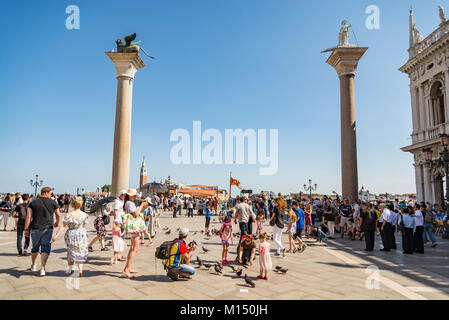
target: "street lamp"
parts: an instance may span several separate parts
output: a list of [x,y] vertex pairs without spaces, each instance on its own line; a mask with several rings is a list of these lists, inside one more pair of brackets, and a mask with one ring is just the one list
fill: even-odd
[[312,191],[315,191],[317,188],[317,184],[314,184],[314,186],[312,186],[312,179],[309,179],[309,186],[308,188],[306,184],[304,184],[304,187],[305,191],[309,191],[310,193],[310,202],[312,202]]
[[84,192],[84,188],[81,188],[77,187],[77,195],[79,195],[79,190],[81,189],[82,194]]
[[39,175],[37,173],[35,176],[36,181],[33,181],[33,179],[30,180],[30,185],[35,187],[35,191],[34,198],[36,198],[37,192],[37,188],[42,186],[43,184],[43,180],[38,180]]
[[337,199],[338,200],[339,200],[339,196],[337,192],[336,191],[332,191],[332,193],[336,195]]
[[[433,160],[433,152],[431,147],[422,149],[423,155],[424,153],[424,158],[427,164],[431,169],[440,168],[440,167],[444,168],[446,184],[446,199],[449,200],[449,151],[448,147],[449,143],[449,136],[446,134],[440,134],[441,144],[443,150],[439,153],[439,157],[435,160]],[[442,207],[446,210],[446,214],[449,218],[449,205],[443,200]],[[449,239],[449,225],[446,223],[446,230],[444,234],[442,238]]]

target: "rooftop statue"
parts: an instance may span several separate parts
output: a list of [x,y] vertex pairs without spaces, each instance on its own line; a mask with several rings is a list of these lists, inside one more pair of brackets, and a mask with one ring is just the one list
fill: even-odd
[[439,14],[441,21],[441,23],[443,23],[447,21],[446,17],[445,16],[444,9],[440,6],[438,6],[439,10]]
[[416,27],[416,25],[413,25],[413,35],[415,42],[415,43],[422,42],[420,41],[424,40],[424,38],[420,33]]
[[117,48],[117,52],[122,53],[138,52],[141,51],[147,56],[152,59],[156,58],[150,55],[142,48],[138,45],[142,42],[141,41],[135,42],[131,42],[136,39],[136,33],[131,34],[133,35],[129,35],[124,38],[125,42],[125,44],[124,44],[122,39],[118,39],[116,40]]

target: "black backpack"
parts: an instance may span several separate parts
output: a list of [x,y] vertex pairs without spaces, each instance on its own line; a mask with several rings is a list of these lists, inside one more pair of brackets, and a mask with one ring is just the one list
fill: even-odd
[[163,242],[160,246],[156,248],[155,253],[155,257],[158,259],[166,260],[169,259],[170,255],[170,251],[172,246],[177,242],[180,240],[176,239],[175,240]]
[[28,204],[21,204],[17,206],[15,210],[18,214],[17,216],[19,221],[24,221],[26,220]]

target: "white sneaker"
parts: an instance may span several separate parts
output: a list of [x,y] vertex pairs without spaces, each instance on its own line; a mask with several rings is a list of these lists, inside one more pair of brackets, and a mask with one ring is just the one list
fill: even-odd
[[30,270],[34,272],[37,271],[36,265],[31,265]]
[[46,274],[45,269],[42,268],[40,271],[40,276],[45,276]]
[[66,274],[69,275],[72,273],[72,266],[68,266],[65,271]]

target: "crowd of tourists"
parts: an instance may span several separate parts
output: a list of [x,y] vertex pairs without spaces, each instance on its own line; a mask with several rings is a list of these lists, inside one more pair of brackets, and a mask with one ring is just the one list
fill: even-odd
[[[396,201],[384,203],[353,201],[326,198],[314,199],[271,198],[262,194],[232,198],[227,201],[220,201],[216,198],[200,199],[189,197],[156,195],[140,198],[136,189],[122,190],[115,200],[98,205],[94,212],[86,213],[86,197],[65,195],[55,196],[51,188],[43,187],[38,197],[18,193],[5,195],[0,204],[0,217],[3,221],[5,232],[9,216],[15,218],[15,226],[13,231],[17,231],[17,249],[19,255],[26,255],[31,244],[31,271],[37,271],[36,263],[39,253],[41,262],[40,275],[45,276],[45,269],[52,245],[65,229],[64,238],[67,249],[67,274],[71,274],[76,263],[79,276],[83,275],[84,266],[97,241],[101,251],[110,251],[105,242],[109,228],[112,241],[111,264],[126,262],[123,271],[123,277],[134,278],[132,265],[140,246],[145,244],[145,236],[148,240],[147,246],[152,246],[152,227],[160,228],[158,217],[168,210],[173,210],[173,219],[180,216],[183,208],[187,217],[193,217],[195,211],[198,216],[204,216],[204,234],[210,237],[215,233],[220,239],[222,250],[221,264],[229,264],[230,247],[235,245],[234,260],[236,264],[251,266],[259,252],[260,279],[268,279],[268,271],[272,268],[270,239],[275,243],[275,256],[284,256],[288,253],[302,253],[307,248],[304,239],[314,239],[320,242],[324,239],[336,240],[336,234],[352,240],[365,240],[365,251],[373,251],[377,234],[381,236],[381,251],[386,252],[397,249],[396,234],[401,231],[403,254],[424,253],[424,245],[429,238],[432,248],[437,245],[434,230],[436,222],[446,224],[447,216],[426,203],[409,203]],[[161,259],[169,277],[175,281],[180,277],[190,278],[196,271],[190,264],[197,245],[195,241],[187,243],[190,230],[188,219],[184,226],[178,230],[178,236],[175,240],[160,243],[155,255]],[[219,230],[210,230],[211,215],[216,215],[221,225]],[[87,230],[88,223],[93,223],[97,235],[89,242]],[[288,244],[282,241],[283,232],[288,233]],[[267,225],[272,226],[272,237],[265,231]],[[130,241],[129,249],[126,240]],[[123,255],[128,250],[127,256]]]

